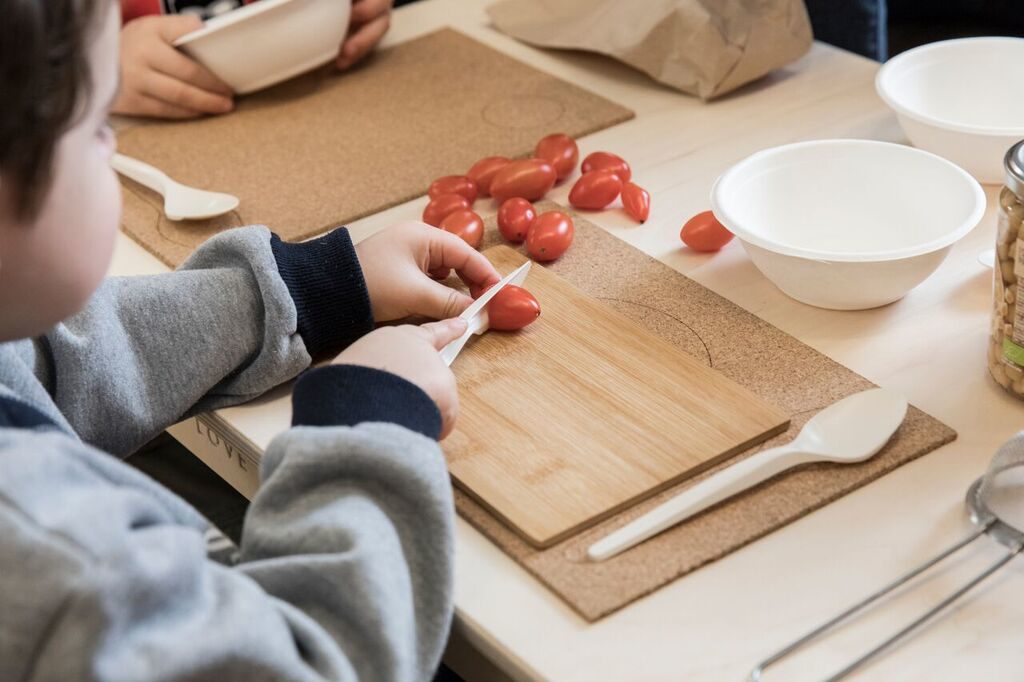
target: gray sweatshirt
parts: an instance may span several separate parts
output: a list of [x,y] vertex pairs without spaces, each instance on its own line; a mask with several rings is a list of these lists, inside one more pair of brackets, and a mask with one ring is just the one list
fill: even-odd
[[422,391],[397,376],[365,368],[337,366],[307,371],[295,385],[293,427],[272,442],[263,458],[260,489],[248,511],[236,565],[225,566],[207,558],[204,537],[209,525],[190,505],[108,453],[124,456],[183,416],[248,400],[302,372],[316,355],[337,350],[372,328],[369,302],[354,250],[344,229],[305,244],[285,244],[261,227],[227,231],[204,245],[178,271],[160,276],[108,279],[83,311],[42,338],[0,344],[0,680],[423,680],[432,677],[444,647],[452,611],[453,510],[446,467],[436,441],[441,421],[436,407]]

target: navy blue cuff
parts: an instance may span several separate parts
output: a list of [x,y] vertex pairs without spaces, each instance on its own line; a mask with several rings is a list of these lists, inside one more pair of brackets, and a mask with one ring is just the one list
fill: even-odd
[[387,422],[397,424],[437,440],[441,430],[441,415],[434,401],[420,388],[397,375],[384,371],[356,365],[331,365],[310,370],[304,373],[296,383],[293,394],[293,412],[292,425],[297,426],[352,426],[366,422]]
[[316,357],[329,351],[336,352],[372,330],[374,325],[370,300],[356,252],[346,229],[339,228],[321,237],[307,242],[295,243],[284,242],[277,235],[271,234],[271,247],[280,275],[287,287],[296,307],[298,319],[297,330],[303,340],[310,355]]

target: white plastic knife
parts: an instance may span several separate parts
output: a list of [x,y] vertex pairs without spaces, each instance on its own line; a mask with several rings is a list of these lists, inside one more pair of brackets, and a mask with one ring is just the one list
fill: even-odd
[[445,364],[450,366],[465,345],[469,338],[474,334],[480,334],[488,329],[487,303],[502,289],[509,284],[519,285],[524,282],[528,274],[532,261],[526,261],[523,265],[510,273],[483,294],[459,316],[467,322],[467,330],[458,338],[448,344],[439,351]]

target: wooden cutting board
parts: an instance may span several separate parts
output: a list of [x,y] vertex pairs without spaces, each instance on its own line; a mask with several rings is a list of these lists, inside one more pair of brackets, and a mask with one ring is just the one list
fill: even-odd
[[[457,430],[443,444],[455,483],[535,546],[546,547],[788,428],[787,416],[746,389],[536,264],[524,284],[541,302],[542,317],[527,329],[513,333],[490,332],[471,340],[452,366],[460,385],[461,410]],[[524,256],[505,246],[496,246],[485,253],[503,274],[525,261]]]

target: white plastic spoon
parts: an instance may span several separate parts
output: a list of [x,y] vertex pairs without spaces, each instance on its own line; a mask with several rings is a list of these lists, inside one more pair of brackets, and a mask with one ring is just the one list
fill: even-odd
[[903,397],[883,389],[871,389],[847,397],[825,408],[808,421],[795,439],[788,444],[765,450],[725,469],[660,505],[649,512],[590,546],[587,556],[594,561],[606,560],[717,503],[764,481],[792,467],[815,462],[855,463],[866,460],[881,450],[905,418],[907,403]]
[[118,172],[164,196],[164,213],[172,220],[197,220],[215,217],[231,211],[239,205],[239,199],[232,195],[193,188],[174,181],[159,169],[136,159],[120,154],[114,154],[111,160],[112,167]]

